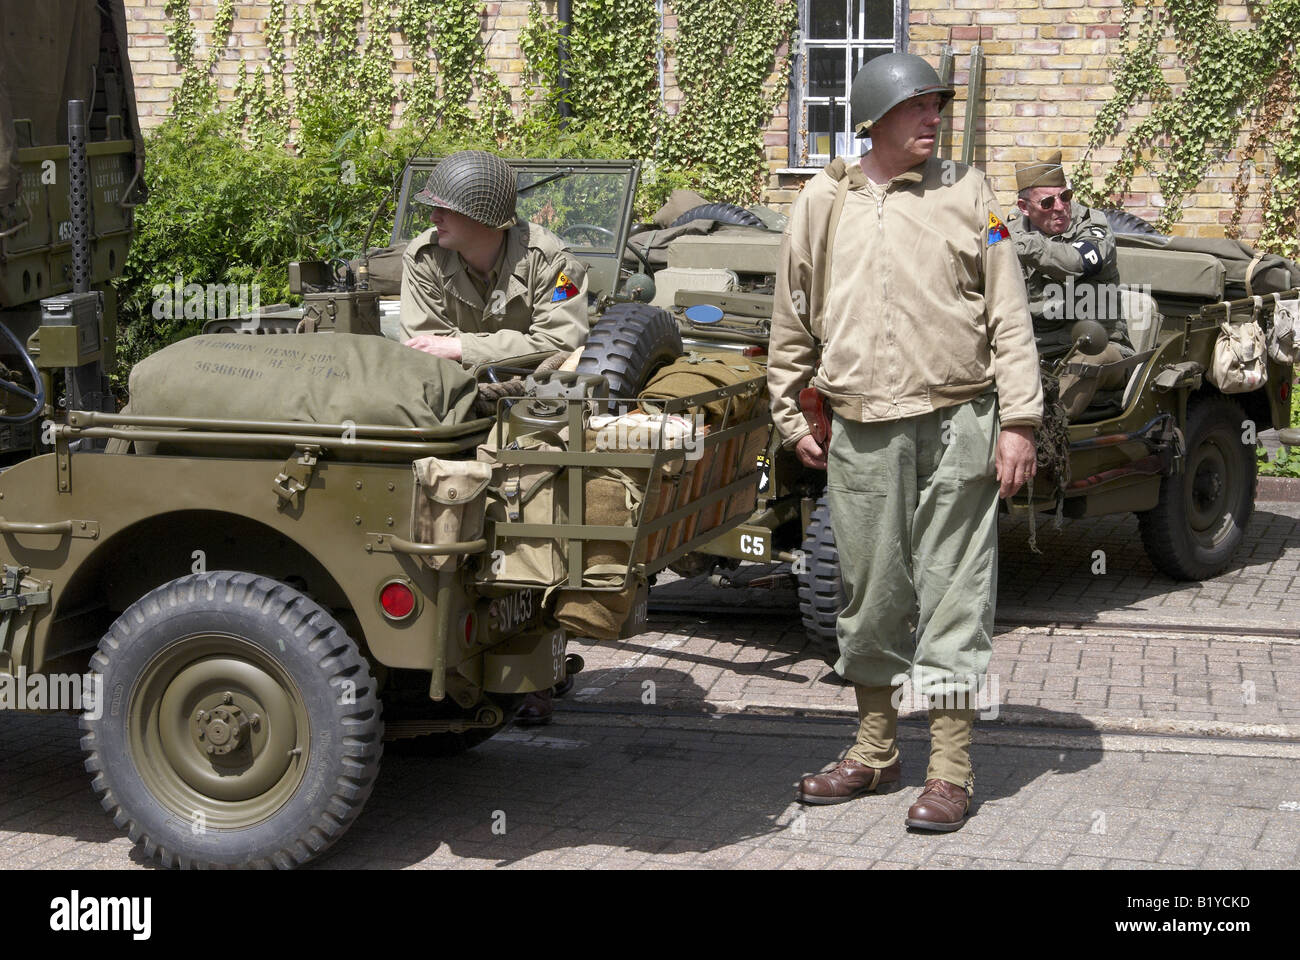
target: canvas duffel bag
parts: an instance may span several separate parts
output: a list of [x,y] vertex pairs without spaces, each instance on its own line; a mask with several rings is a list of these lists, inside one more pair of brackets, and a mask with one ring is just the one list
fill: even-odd
[[[556,537],[523,537],[507,535],[511,523],[554,525],[565,522],[564,498],[558,491],[561,467],[553,465],[513,464],[499,462],[494,434],[488,442],[477,447],[477,459],[491,466],[491,478],[488,484],[485,515],[496,524],[497,540],[475,577],[480,584],[520,585],[546,588],[561,583],[568,574],[562,542]],[[566,448],[565,434],[538,431],[511,442],[510,448],[540,451],[559,451]]]
[[[639,583],[637,577],[628,575],[632,554],[631,541],[586,541],[583,552],[583,586],[611,587],[618,586],[620,590],[559,589],[555,595],[554,618],[576,635],[596,639],[617,640],[633,604]],[[606,526],[632,526],[642,504],[648,470],[622,470],[610,468],[589,471],[584,482],[584,524]],[[637,555],[637,563],[645,559],[644,545]]]
[[732,406],[728,425],[734,425],[750,418],[758,404],[766,401],[766,367],[763,358],[748,358],[736,353],[719,351],[705,352],[692,351],[658,371],[641,392],[642,396],[655,399],[673,399],[701,393],[755,378],[761,378],[755,391],[709,402],[703,406],[707,425],[716,429],[722,422],[729,400]]
[[477,390],[473,376],[456,362],[432,356],[378,336],[331,333],[272,336],[217,334],[193,336],[162,349],[134,366],[129,379],[131,411],[136,415],[243,420],[276,420],[342,424],[431,427],[468,421]]

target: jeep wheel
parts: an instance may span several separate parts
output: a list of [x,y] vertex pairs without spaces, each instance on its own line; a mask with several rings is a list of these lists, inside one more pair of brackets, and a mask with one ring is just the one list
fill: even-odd
[[829,505],[824,494],[813,511],[802,545],[804,570],[798,574],[798,593],[801,618],[809,639],[815,650],[825,663],[833,668],[839,657],[836,624],[844,602],[839,571],[838,552],[831,523]]
[[82,745],[103,806],[148,856],[158,856],[165,866],[195,867],[255,866],[289,868],[314,858],[342,836],[362,808],[375,783],[382,749],[381,709],[367,662],[335,619],[308,597],[284,584],[252,574],[224,571],[184,577],[159,587],[131,606],[108,630],[90,664],[103,683],[101,715],[82,714]]
[[1189,399],[1186,435],[1186,453],[1183,472],[1162,478],[1159,503],[1152,510],[1137,514],[1144,545],[1153,565],[1175,580],[1201,580],[1217,575],[1228,566],[1243,537],[1253,509],[1257,467],[1254,448],[1241,442],[1241,425],[1246,417],[1239,403],[1220,395]]
[[672,315],[660,308],[640,303],[619,303],[609,307],[591,329],[577,368],[579,373],[604,375],[607,381],[610,396],[616,398],[631,398],[636,396],[657,369],[679,357],[684,352],[680,331]]

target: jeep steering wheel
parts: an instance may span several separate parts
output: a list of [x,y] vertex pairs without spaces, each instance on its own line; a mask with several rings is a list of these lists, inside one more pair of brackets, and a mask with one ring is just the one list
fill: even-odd
[[588,240],[604,240],[611,243],[617,238],[614,232],[602,226],[588,223],[573,223],[567,225],[557,233],[563,239],[576,242],[585,235]]
[[0,392],[16,395],[32,402],[33,406],[31,410],[21,415],[0,414],[0,423],[24,424],[38,419],[42,414],[46,400],[43,381],[33,359],[24,346],[19,341],[6,324],[0,322],[0,333],[14,348],[22,360],[36,387],[35,393],[16,383],[0,377]]

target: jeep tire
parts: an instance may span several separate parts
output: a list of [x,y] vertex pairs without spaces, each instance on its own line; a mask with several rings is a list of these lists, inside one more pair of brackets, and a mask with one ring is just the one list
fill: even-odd
[[[591,328],[586,345],[579,358],[578,373],[603,375],[607,380],[610,398],[634,398],[659,368],[681,356],[683,347],[680,331],[677,323],[669,312],[661,308],[641,303],[617,303],[608,308]],[[616,411],[616,405],[611,404],[611,410]]]
[[1219,574],[1228,566],[1242,540],[1253,510],[1257,467],[1254,447],[1241,442],[1245,412],[1236,401],[1216,393],[1189,397],[1186,431],[1186,449],[1182,472],[1162,478],[1158,506],[1137,515],[1144,546],[1155,568],[1176,580],[1203,580]]
[[802,572],[796,573],[801,618],[811,645],[821,659],[832,669],[839,658],[836,624],[844,603],[838,556],[827,497],[823,493],[812,512],[802,545]]
[[282,583],[249,573],[222,571],[179,578],[154,590],[126,610],[102,639],[90,667],[102,681],[100,709],[81,716],[86,766],[103,806],[149,857],[157,856],[166,867],[295,867],[319,855],[342,836],[363,807],[375,783],[382,751],[381,707],[367,661],[337,621],[308,596]]

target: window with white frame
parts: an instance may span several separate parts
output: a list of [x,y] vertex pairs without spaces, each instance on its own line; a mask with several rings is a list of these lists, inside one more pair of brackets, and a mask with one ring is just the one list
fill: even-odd
[[852,137],[848,96],[853,76],[870,58],[906,49],[907,0],[800,0],[800,32],[792,66],[791,119],[791,166],[818,168],[837,156],[854,156],[862,152],[861,142]]

